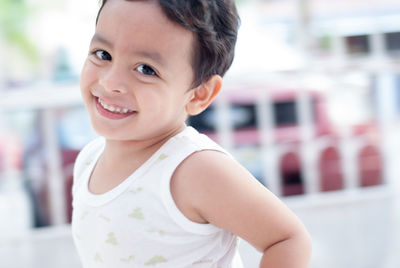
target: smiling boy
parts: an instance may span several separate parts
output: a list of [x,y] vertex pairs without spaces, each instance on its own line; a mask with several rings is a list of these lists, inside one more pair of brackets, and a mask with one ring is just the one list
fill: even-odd
[[178,268],[183,267],[242,267],[237,250],[237,237],[242,237],[264,254],[259,267],[307,267],[310,256],[310,240],[303,226],[291,211],[218,145],[185,124],[186,117],[202,113],[222,88],[222,77],[232,63],[239,19],[233,1],[225,0],[169,0],[104,0],[98,15],[95,33],[90,44],[89,54],[82,71],[81,82],[82,95],[94,129],[102,137],[90,143],[82,150],[75,164],[73,194],[73,233],[75,242],[84,267],[145,267],[149,266]]

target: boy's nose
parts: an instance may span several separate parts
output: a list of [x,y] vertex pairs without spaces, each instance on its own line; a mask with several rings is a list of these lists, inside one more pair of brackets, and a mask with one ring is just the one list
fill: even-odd
[[106,72],[103,75],[99,80],[99,84],[106,90],[109,92],[121,94],[126,93],[128,88],[124,79],[123,80],[123,75],[122,71],[112,67]]

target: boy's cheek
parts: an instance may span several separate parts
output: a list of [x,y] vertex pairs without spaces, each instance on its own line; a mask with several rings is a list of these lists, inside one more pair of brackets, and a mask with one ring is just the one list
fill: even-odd
[[88,66],[87,60],[86,60],[82,68],[81,72],[80,81],[81,85],[85,83],[86,80],[88,75],[87,72],[87,64]]
[[81,86],[83,86],[96,82],[99,74],[95,67],[90,62],[86,61],[82,69],[81,74],[80,83],[81,81]]

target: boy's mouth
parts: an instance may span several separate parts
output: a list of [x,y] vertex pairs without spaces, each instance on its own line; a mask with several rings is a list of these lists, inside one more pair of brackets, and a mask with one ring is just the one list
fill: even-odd
[[101,100],[101,99],[97,97],[97,101],[104,109],[114,113],[121,114],[126,114],[134,112],[134,111],[127,108],[119,107],[111,105],[108,105]]
[[95,97],[97,110],[99,114],[107,118],[115,120],[122,119],[130,116],[137,113],[136,111],[123,107],[107,104],[103,100],[98,97]]

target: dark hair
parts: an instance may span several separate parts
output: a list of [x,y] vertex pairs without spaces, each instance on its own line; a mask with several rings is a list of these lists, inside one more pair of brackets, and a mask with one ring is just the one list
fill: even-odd
[[[193,58],[192,64],[195,77],[193,83],[194,88],[209,79],[212,75],[217,74],[223,76],[232,64],[240,19],[238,15],[234,0],[158,0],[158,2],[169,19],[175,22],[194,33],[195,39]],[[96,20],[96,25],[100,14],[107,0],[102,0],[101,5]],[[128,2],[133,0],[124,0]]]

